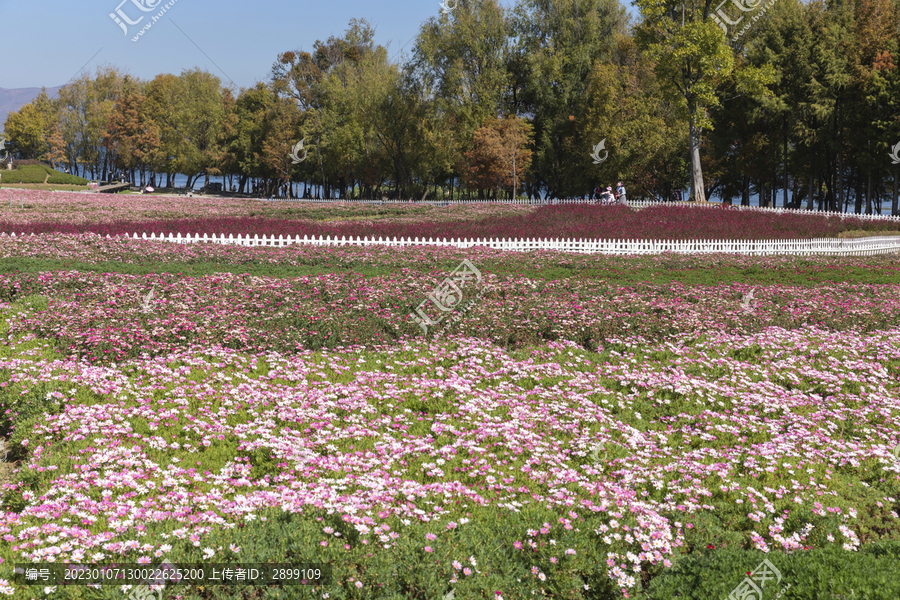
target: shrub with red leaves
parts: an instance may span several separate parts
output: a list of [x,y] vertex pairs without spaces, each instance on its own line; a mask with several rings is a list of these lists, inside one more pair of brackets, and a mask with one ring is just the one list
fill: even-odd
[[38,222],[26,224],[0,223],[0,231],[20,233],[78,233],[91,232],[103,235],[140,234],[186,234],[284,236],[395,237],[428,239],[451,238],[637,239],[801,239],[832,237],[845,230],[869,230],[875,234],[879,231],[900,230],[900,224],[813,214],[779,214],[723,208],[707,209],[683,206],[656,206],[637,211],[623,206],[573,205],[543,206],[527,214],[475,221],[439,222],[326,222],[245,217],[193,218],[130,222],[123,221],[95,224],[64,224],[56,222]]

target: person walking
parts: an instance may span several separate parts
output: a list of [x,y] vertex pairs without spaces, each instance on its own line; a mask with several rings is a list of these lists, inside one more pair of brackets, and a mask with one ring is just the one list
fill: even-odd
[[626,196],[626,191],[624,187],[622,182],[618,182],[616,192],[616,199],[619,203],[623,205],[627,205]]

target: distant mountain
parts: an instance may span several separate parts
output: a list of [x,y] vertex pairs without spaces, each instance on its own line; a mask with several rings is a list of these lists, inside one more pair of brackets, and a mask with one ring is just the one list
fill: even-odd
[[[41,88],[26,88],[8,89],[0,88],[0,130],[5,122],[8,113],[17,111],[23,105],[31,101],[41,93]],[[60,86],[46,89],[48,97],[55,98],[62,86]]]

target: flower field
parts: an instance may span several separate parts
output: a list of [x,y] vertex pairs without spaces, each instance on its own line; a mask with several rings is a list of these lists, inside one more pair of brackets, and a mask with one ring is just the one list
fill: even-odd
[[70,231],[59,227],[105,224],[120,222],[164,221],[178,219],[214,219],[252,217],[277,220],[301,219],[315,221],[358,220],[387,220],[403,222],[469,220],[526,214],[534,210],[532,206],[500,204],[461,205],[450,207],[409,204],[368,205],[351,203],[321,205],[296,202],[270,202],[257,200],[204,197],[103,194],[87,194],[68,192],[54,192],[1,188],[0,193],[0,231],[19,225],[42,223],[46,228],[55,223],[56,231]]
[[690,239],[802,239],[832,237],[847,231],[900,232],[900,223],[808,214],[776,214],[727,208],[701,209],[684,206],[654,206],[637,211],[624,206],[560,205],[534,207],[510,205],[471,205],[442,207],[406,205],[369,206],[345,204],[330,206],[299,204],[288,206],[252,200],[225,200],[194,198],[156,198],[29,192],[29,208],[16,210],[15,205],[0,209],[0,232],[21,234],[62,233],[96,233],[101,235],[166,234],[253,235],[438,238]]
[[[765,558],[778,569],[785,599],[897,598],[900,589],[900,401],[900,274],[896,257],[573,256],[555,252],[507,253],[480,248],[249,248],[108,239],[84,232],[0,240],[0,423],[8,456],[1,466],[0,591],[16,598],[124,598],[134,590],[114,586],[24,585],[13,578],[14,563],[46,562],[315,563],[330,567],[330,582],[288,588],[167,585],[163,598],[391,598],[521,599],[726,598]],[[475,302],[451,325],[428,336],[408,317],[464,258],[483,274]]]

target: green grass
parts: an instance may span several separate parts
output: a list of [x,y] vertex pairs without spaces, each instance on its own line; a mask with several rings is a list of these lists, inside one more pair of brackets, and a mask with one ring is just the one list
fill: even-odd
[[[688,270],[651,269],[640,265],[628,270],[617,270],[571,266],[558,266],[541,269],[518,267],[510,260],[499,262],[488,261],[478,264],[481,270],[501,276],[518,275],[546,281],[570,279],[601,279],[613,284],[635,284],[644,282],[657,285],[677,282],[688,285],[714,285],[733,282],[765,285],[772,284],[806,286],[816,286],[825,283],[900,284],[900,269],[890,265],[874,265],[866,267],[849,267],[841,269],[824,269],[798,260],[795,267],[765,269],[719,265]],[[295,266],[271,264],[243,264],[208,262],[135,263],[116,261],[85,262],[62,259],[24,258],[0,258],[0,273],[33,273],[62,270],[73,270],[82,272],[136,274],[168,273],[196,277],[220,273],[249,274],[255,276],[286,278],[313,276],[318,274],[355,272],[366,277],[380,277],[401,273],[400,269],[388,265],[375,267],[368,264],[333,265],[334,261]],[[429,274],[433,269],[411,264],[408,269]],[[446,270],[452,270],[456,264],[448,264]]]
[[2,179],[0,179],[0,184],[54,184],[77,185],[82,186],[88,183],[86,179],[57,171],[49,167],[42,165],[23,165],[12,171],[6,170],[2,171]]
[[[14,183],[7,185],[7,181],[4,180],[0,182],[0,189],[19,189],[28,190],[49,191],[72,192],[77,192],[86,191],[90,189],[88,185],[44,184],[18,184]],[[32,208],[34,207],[26,204],[26,208]]]

